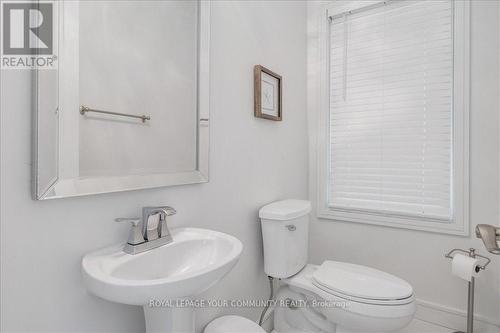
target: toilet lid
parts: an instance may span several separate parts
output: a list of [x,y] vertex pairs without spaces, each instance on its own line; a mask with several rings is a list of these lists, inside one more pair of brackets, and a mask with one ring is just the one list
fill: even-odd
[[246,318],[232,315],[223,316],[216,319],[209,323],[204,330],[204,333],[236,333],[234,332],[243,333],[266,333],[264,329],[262,328],[256,323]]
[[388,273],[364,266],[341,262],[329,261],[325,261],[313,274],[313,279],[319,286],[344,295],[369,300],[379,300],[384,301],[405,299],[413,296],[413,290],[410,284],[399,278]]

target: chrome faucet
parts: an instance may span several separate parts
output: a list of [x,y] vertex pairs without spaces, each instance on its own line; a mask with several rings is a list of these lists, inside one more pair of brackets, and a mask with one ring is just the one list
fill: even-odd
[[490,253],[500,255],[500,247],[498,243],[500,240],[500,227],[496,227],[492,225],[484,224],[478,224],[475,229],[476,237],[481,238],[486,248]]
[[167,216],[171,216],[177,213],[174,208],[167,206],[161,206],[159,207],[143,207],[142,212],[142,218],[118,218],[114,220],[117,222],[131,222],[132,226],[127,242],[122,250],[129,254],[136,254],[147,251],[152,249],[172,242],[172,237],[168,228],[166,220]]

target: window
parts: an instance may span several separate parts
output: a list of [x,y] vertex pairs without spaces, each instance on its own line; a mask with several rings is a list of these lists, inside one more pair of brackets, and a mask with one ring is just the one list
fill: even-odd
[[326,128],[323,151],[326,156],[320,161],[325,167],[320,178],[321,185],[319,216],[349,221],[399,226],[409,228],[463,234],[468,234],[467,208],[468,144],[467,126],[468,122],[468,63],[467,23],[468,5],[465,1],[444,0],[440,1],[412,1],[354,2],[354,7],[332,8],[328,9],[328,24],[325,41],[327,45],[325,95],[328,100],[324,111]]

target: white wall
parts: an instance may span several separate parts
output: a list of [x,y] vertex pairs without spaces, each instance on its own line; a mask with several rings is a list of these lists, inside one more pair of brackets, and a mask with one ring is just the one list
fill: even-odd
[[[205,227],[235,235],[245,244],[244,253],[238,265],[221,283],[210,290],[204,297],[233,298],[265,298],[268,292],[267,280],[263,272],[260,229],[256,210],[265,203],[289,197],[307,198],[306,69],[306,22],[304,2],[296,1],[256,2],[213,2],[212,10],[211,95],[211,137],[210,184],[197,185],[37,202],[30,199],[31,142],[31,74],[26,71],[1,71],[1,78],[1,298],[1,332],[141,332],[145,328],[141,308],[110,303],[88,294],[80,281],[80,264],[82,254],[104,246],[126,240],[129,226],[114,224],[114,217],[137,215],[141,206],[167,204],[179,210],[171,223],[172,227],[189,226]],[[280,123],[253,118],[253,68],[254,64],[261,64],[282,75],[284,82],[284,120]],[[197,330],[212,318],[223,313],[240,313],[256,320],[261,309],[210,309],[199,311]]]
[[[327,259],[345,261],[372,266],[400,276],[411,283],[420,302],[417,317],[463,330],[463,312],[466,307],[466,283],[450,275],[450,262],[442,256],[447,251],[453,248],[478,248],[482,254],[486,253],[481,241],[472,236],[462,237],[327,220],[315,219],[311,226],[311,260],[318,264]],[[498,224],[499,218],[498,206],[499,200],[499,101],[497,96],[499,87],[498,30],[498,1],[485,1],[473,0],[471,8],[471,69],[470,200],[471,232],[477,223]],[[310,120],[310,153],[311,161],[310,184],[310,198],[316,201],[315,124],[318,107],[316,102],[317,84],[314,72],[318,62],[318,38],[317,23],[321,2],[313,2],[308,5],[308,72],[309,78],[308,105]],[[500,260],[498,256],[489,255],[493,261],[490,267],[482,273],[476,284],[476,312],[483,321],[477,323],[485,328],[489,322],[499,324],[500,298],[499,282]]]

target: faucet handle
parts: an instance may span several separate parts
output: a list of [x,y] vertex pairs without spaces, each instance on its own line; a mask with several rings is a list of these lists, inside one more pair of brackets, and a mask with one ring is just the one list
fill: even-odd
[[148,216],[160,213],[164,214],[166,216],[171,216],[177,214],[176,210],[172,207],[168,206],[147,206],[142,208],[142,217],[145,222],[148,217]]
[[140,227],[139,226],[140,221],[141,223],[141,218],[135,217],[133,218],[117,218],[116,217],[115,222],[130,222],[132,225],[127,242],[126,247],[127,245],[128,244],[133,245],[137,245],[143,243],[144,243],[145,240]]
[[164,208],[166,212],[166,216],[171,216],[176,214],[178,212],[172,207],[166,206],[168,207],[164,207]]
[[140,222],[141,222],[141,218],[137,217],[132,217],[134,218],[117,218],[116,217],[115,222],[121,222],[121,223],[125,222],[129,222],[131,223],[133,227],[137,227]]
[[500,240],[500,227],[496,227],[492,225],[484,224],[478,224],[475,229],[476,237],[481,238],[487,250],[491,253],[496,254],[500,254],[500,247],[498,244],[498,240]]
[[158,207],[155,207],[156,209],[157,210],[164,214],[166,215],[164,216],[171,216],[176,214],[177,212],[173,207],[167,206],[162,206]]

